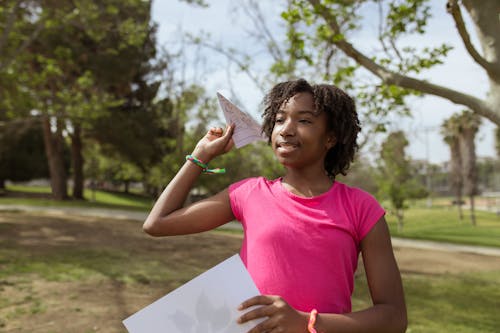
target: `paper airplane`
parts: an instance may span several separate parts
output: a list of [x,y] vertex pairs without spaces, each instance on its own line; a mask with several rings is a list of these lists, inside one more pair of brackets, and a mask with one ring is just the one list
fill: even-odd
[[248,114],[244,112],[218,92],[217,96],[224,115],[225,119],[228,124],[235,123],[233,138],[236,148],[242,147],[252,142],[259,141],[267,141],[266,137],[262,133],[261,126]]

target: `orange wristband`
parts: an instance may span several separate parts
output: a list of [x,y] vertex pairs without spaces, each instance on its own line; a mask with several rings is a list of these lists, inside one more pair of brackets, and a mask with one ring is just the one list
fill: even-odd
[[316,309],[313,309],[310,313],[308,325],[308,332],[311,333],[317,333],[316,329],[314,327],[315,321],[316,323],[316,318],[318,313]]

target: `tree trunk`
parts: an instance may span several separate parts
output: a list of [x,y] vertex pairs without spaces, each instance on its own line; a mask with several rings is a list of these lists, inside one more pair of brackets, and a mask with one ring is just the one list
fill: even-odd
[[474,195],[470,195],[470,214],[471,222],[473,226],[476,226],[475,207],[474,198]]
[[450,164],[451,166],[451,171],[450,175],[452,188],[455,195],[455,200],[458,210],[460,222],[463,220],[462,204],[462,192],[463,188],[462,173],[462,159],[458,137],[457,137],[449,141],[451,156]]
[[63,150],[64,140],[62,134],[62,121],[57,121],[55,134],[52,132],[50,118],[46,116],[42,118],[43,132],[45,148],[45,152],[47,157],[49,170],[52,193],[53,198],[57,200],[63,200],[68,198],[67,191],[67,185],[66,181],[67,176],[64,164]]
[[403,224],[404,214],[403,209],[397,209],[396,211],[398,222],[398,230],[400,233],[403,229]]
[[[476,160],[475,145],[474,139],[480,124],[474,124],[473,120],[465,118],[466,122],[462,128],[460,142],[461,140],[461,154],[463,158],[463,168],[464,190],[464,194],[470,198],[471,220],[472,225],[475,225],[474,202],[474,197],[478,192],[478,186],[477,184],[478,180]],[[466,124],[469,127],[465,127]]]
[[82,153],[82,149],[81,128],[80,124],[73,124],[74,128],[74,132],[71,137],[71,151],[73,171],[73,198],[78,199],[84,199],[83,193],[84,187],[84,182],[83,167],[84,161]]
[[461,195],[457,197],[457,205],[459,217],[460,221],[463,221],[463,217],[462,202],[461,204],[462,200],[462,199]]

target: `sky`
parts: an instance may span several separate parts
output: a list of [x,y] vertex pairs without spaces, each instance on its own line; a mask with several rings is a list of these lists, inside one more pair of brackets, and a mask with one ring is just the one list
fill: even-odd
[[[210,34],[210,38],[213,42],[244,50],[252,55],[254,62],[264,70],[270,61],[264,52],[246,38],[245,32],[251,25],[247,18],[239,11],[235,11],[235,3],[228,0],[206,1],[211,5],[207,8],[198,8],[177,0],[153,0],[152,18],[158,25],[158,42],[160,47],[164,47],[168,50],[179,50],[181,37],[185,32],[198,35],[202,31]],[[416,45],[439,45],[445,42],[454,46],[444,64],[422,74],[419,78],[424,78],[434,83],[439,84],[482,98],[486,95],[488,87],[487,78],[482,69],[471,59],[458,36],[451,16],[445,12],[444,2],[433,1],[433,16],[429,23],[428,32],[425,37],[417,36],[408,37],[405,43]],[[406,131],[410,144],[406,152],[414,159],[426,159],[433,163],[441,163],[449,160],[449,150],[439,134],[439,128],[443,120],[466,108],[438,97],[427,96],[422,98],[412,98],[409,103],[413,115],[411,119],[394,119],[400,129]],[[205,76],[203,84],[209,93],[219,91],[225,92],[238,101],[238,106],[253,115],[255,119],[260,119],[259,105],[263,95],[262,87],[258,87],[244,74],[235,72],[224,56],[205,49],[207,59],[185,70],[187,77],[203,67]],[[476,152],[478,157],[495,157],[493,133],[495,126],[485,118],[476,139]],[[353,35],[353,44],[366,52],[377,48],[378,44],[374,34],[377,30],[377,21],[364,21],[366,28]],[[279,10],[271,1],[260,1],[268,16],[279,18]],[[272,22],[273,31],[280,31],[282,22],[277,19]],[[474,37],[473,27],[469,26],[470,34]],[[237,96],[231,96],[231,92],[235,92]],[[366,8],[368,12],[374,8]]]

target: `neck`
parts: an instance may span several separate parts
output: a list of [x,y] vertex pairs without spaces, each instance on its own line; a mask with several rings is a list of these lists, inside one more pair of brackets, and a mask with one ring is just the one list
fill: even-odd
[[282,182],[285,187],[291,192],[300,196],[310,197],[319,195],[328,191],[331,187],[333,182],[328,176],[326,172],[302,173],[295,172],[292,170],[287,170],[286,174],[282,178]]

